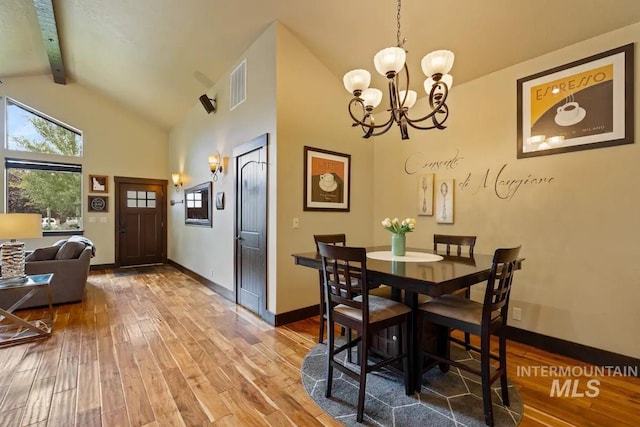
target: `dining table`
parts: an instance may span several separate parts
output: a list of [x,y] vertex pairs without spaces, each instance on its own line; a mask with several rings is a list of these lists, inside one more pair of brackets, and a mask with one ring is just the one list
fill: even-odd
[[[486,281],[489,277],[494,255],[475,254],[471,256],[448,255],[443,252],[417,248],[407,248],[404,256],[396,256],[392,254],[390,246],[366,247],[367,255],[367,276],[369,289],[385,285],[390,286],[395,299],[400,299],[415,312],[418,308],[419,294],[436,297],[454,292]],[[415,370],[423,368],[417,366],[418,354],[417,341],[418,333],[424,333],[413,321],[409,336],[411,382],[415,381]],[[296,265],[322,270],[322,261],[320,255],[314,252],[292,254]],[[448,347],[448,332],[446,337],[439,337],[434,341],[442,346],[443,341]],[[439,348],[439,353],[446,350]]]

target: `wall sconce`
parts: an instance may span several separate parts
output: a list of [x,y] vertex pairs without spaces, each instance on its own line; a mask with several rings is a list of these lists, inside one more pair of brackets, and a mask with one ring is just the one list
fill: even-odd
[[183,181],[182,183],[181,177],[179,173],[174,173],[170,176],[172,176],[172,181],[175,188],[176,192],[179,192],[183,186]]
[[223,172],[222,159],[220,153],[214,154],[208,156],[208,160],[210,169],[212,175],[212,179],[215,183],[216,180],[217,182],[218,174],[219,173]]

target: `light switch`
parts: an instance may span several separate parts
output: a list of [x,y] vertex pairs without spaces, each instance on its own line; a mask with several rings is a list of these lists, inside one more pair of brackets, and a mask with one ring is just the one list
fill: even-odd
[[89,218],[89,223],[94,223],[96,222],[96,218],[94,217],[89,217],[88,220]]
[[299,218],[293,218],[293,227],[294,229],[298,229],[300,227]]
[[107,217],[100,217],[100,222],[103,223],[107,223]]

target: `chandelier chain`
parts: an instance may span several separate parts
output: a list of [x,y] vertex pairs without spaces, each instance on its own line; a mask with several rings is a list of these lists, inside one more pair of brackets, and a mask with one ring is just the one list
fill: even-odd
[[398,47],[402,47],[404,43],[401,43],[401,31],[400,27],[401,11],[401,0],[398,0],[397,5],[397,45]]

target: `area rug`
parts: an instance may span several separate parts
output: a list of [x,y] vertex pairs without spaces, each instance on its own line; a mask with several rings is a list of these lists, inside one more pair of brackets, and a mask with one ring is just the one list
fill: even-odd
[[[372,373],[367,376],[366,396],[363,423],[356,423],[356,414],[358,383],[335,368],[331,398],[325,398],[326,344],[317,344],[305,357],[302,367],[302,380],[307,393],[321,408],[335,419],[347,426],[385,426],[394,427],[439,426],[485,427],[480,380],[478,376],[452,367],[448,373],[443,373],[436,367],[423,375],[421,392],[410,396],[405,395],[402,375],[388,370]],[[513,385],[509,383],[510,406],[505,408],[502,404],[499,381],[494,384],[492,399],[495,426],[517,426],[522,418],[523,408],[521,398]],[[461,348],[452,345],[451,355],[456,360],[479,365],[479,361]],[[355,371],[358,367],[353,365]]]

